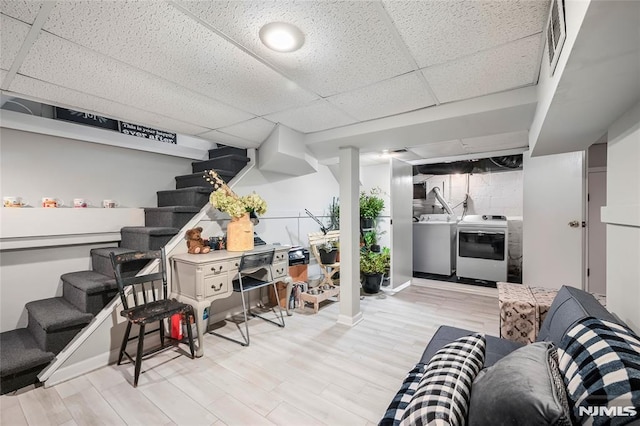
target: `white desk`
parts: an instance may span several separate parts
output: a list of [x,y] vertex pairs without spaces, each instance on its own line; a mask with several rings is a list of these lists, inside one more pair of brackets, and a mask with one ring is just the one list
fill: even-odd
[[[198,334],[198,344],[196,356],[201,357],[203,353],[203,337],[208,327],[208,317],[204,318],[205,309],[210,307],[213,301],[229,297],[233,292],[233,279],[237,276],[237,272],[243,252],[229,252],[225,250],[217,250],[204,254],[180,254],[171,257],[172,277],[172,296],[182,302],[187,303],[194,307],[196,318]],[[271,245],[263,245],[255,248],[250,252],[259,252],[275,249],[272,271],[274,280],[286,283],[286,298],[288,302],[292,289],[292,279],[288,274],[289,246]],[[286,309],[289,315],[288,303]]]

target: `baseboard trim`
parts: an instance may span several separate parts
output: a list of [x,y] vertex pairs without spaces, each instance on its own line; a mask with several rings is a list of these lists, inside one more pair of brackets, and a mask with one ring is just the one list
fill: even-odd
[[362,312],[358,312],[354,317],[350,316],[341,314],[338,316],[337,323],[351,327],[352,327],[363,321],[363,316]]

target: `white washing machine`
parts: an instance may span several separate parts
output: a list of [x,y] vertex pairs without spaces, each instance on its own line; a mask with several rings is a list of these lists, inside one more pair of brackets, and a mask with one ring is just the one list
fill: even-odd
[[450,276],[455,271],[456,265],[455,242],[456,244],[456,226],[457,220],[454,215],[444,214],[426,214],[420,216],[419,222],[413,222],[413,271],[418,272]]
[[457,224],[457,254],[456,275],[460,277],[491,281],[507,281],[508,261],[508,224],[506,216],[496,215],[470,215],[465,217]]

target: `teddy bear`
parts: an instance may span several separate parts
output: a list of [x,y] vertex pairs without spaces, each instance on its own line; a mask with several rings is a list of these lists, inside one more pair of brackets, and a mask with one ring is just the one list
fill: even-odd
[[204,241],[201,236],[203,229],[202,227],[197,227],[186,231],[186,237],[187,241],[188,253],[195,254],[204,253],[202,254],[210,252],[210,247],[204,243]]

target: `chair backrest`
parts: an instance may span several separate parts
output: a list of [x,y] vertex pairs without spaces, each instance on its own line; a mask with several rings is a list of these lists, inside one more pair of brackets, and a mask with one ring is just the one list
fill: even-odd
[[321,263],[320,254],[318,250],[318,246],[324,244],[328,242],[334,242],[340,240],[340,230],[333,230],[329,231],[325,234],[321,232],[308,233],[310,248],[319,265]]
[[276,249],[254,253],[244,253],[241,258],[240,264],[238,270],[241,274],[254,271],[261,268],[266,268],[272,266],[275,250]]
[[[143,305],[149,302],[167,298],[167,287],[166,258],[164,249],[159,250],[129,252],[117,255],[111,251],[110,256],[122,302],[125,309],[129,309],[129,301],[126,293],[127,287],[131,287],[133,299],[135,306]],[[139,262],[143,260],[151,261],[159,259],[158,272],[143,275],[133,276],[124,276],[123,271],[124,265],[133,262]],[[156,281],[161,284],[156,286]]]

